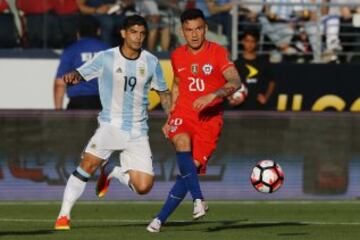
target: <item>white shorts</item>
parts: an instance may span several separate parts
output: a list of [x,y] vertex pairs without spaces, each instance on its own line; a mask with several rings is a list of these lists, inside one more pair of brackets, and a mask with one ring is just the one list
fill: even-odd
[[119,150],[120,152],[119,156],[120,164],[124,170],[124,171],[133,170],[144,172],[154,176],[152,160],[152,155],[149,143],[149,139],[147,135],[143,136],[135,137],[131,137],[129,133],[120,130],[116,127],[109,124],[105,124],[101,123],[93,136],[89,141],[84,151],[102,159],[107,160],[113,152]]

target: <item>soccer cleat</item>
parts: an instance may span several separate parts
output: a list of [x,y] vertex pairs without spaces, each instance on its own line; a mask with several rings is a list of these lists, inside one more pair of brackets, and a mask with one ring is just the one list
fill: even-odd
[[209,208],[205,201],[201,199],[195,199],[194,203],[193,218],[195,220],[197,220],[204,216],[206,216],[205,215]]
[[103,164],[100,169],[100,175],[97,182],[96,190],[96,194],[99,198],[103,198],[106,194],[108,191],[111,179],[109,179],[107,174],[105,172],[105,168],[108,163],[109,162],[107,162]]
[[161,226],[161,222],[158,218],[154,218],[156,219],[153,219],[151,223],[148,225],[146,229],[147,229],[147,231],[151,232],[156,233],[160,232]]
[[56,221],[54,228],[56,230],[70,230],[70,219],[66,216],[63,216],[59,217]]

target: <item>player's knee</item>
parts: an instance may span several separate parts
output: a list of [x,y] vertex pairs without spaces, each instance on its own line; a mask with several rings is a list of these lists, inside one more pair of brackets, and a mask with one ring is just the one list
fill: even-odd
[[191,148],[191,141],[189,136],[187,135],[181,135],[175,138],[174,138],[173,142],[177,151],[189,151]]
[[152,188],[153,184],[152,183],[148,184],[150,183],[139,183],[141,184],[134,185],[135,189],[136,192],[141,195],[145,195],[145,194],[149,193]]
[[101,159],[98,158],[90,155],[88,154],[84,154],[84,156],[82,160],[79,165],[81,168],[82,169],[89,174],[92,175],[100,164],[101,164]]
[[87,173],[90,175],[92,175],[95,171],[97,167],[97,165],[90,163],[80,163],[80,165],[79,165],[81,169],[82,169]]

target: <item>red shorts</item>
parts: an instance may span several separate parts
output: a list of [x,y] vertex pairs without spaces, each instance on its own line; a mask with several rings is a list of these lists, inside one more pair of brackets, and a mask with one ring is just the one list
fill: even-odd
[[213,116],[205,121],[200,121],[197,116],[191,116],[176,111],[172,113],[172,114],[169,120],[170,129],[169,132],[169,138],[171,139],[178,134],[183,133],[187,133],[190,135],[192,144],[192,155],[194,160],[198,161],[201,165],[198,170],[198,173],[202,175],[206,173],[206,168],[207,162],[210,157],[216,148],[217,141],[220,135],[223,123],[222,115]]

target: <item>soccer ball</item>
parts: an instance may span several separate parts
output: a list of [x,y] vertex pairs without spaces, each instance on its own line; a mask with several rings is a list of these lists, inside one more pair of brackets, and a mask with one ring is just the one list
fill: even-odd
[[231,97],[236,100],[241,99],[239,98],[244,99],[247,97],[248,91],[245,85],[243,83],[241,86],[241,88],[240,88],[236,91],[233,93]]
[[263,160],[259,162],[258,162],[254,168],[253,169],[251,175],[251,182],[255,189],[260,192],[265,193],[272,193],[276,191],[283,185],[284,179],[284,173],[280,165],[275,162],[271,160]]

